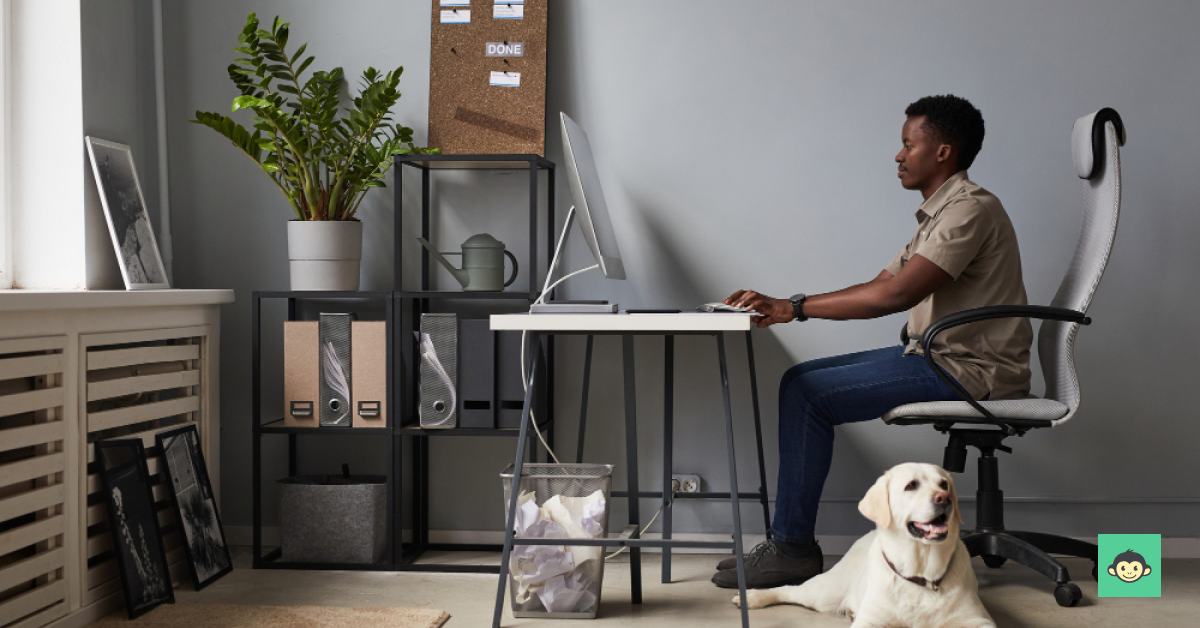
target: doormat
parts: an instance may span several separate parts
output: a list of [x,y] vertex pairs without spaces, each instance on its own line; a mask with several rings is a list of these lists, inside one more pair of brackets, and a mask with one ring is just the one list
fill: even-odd
[[119,626],[158,628],[365,628],[376,626],[394,628],[439,628],[450,618],[449,614],[441,610],[401,607],[273,606],[234,605],[230,604],[176,604],[162,605],[134,620],[129,620],[124,609],[88,625],[97,628],[109,628]]

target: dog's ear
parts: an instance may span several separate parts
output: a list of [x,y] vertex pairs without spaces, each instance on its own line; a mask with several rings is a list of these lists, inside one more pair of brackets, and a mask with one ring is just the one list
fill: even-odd
[[955,518],[960,525],[965,524],[962,517],[954,481],[953,481],[952,477],[949,481],[949,491],[954,511]]
[[892,519],[888,487],[889,483],[890,471],[881,476],[869,490],[859,504],[858,508],[863,515],[877,524],[880,529],[890,527]]

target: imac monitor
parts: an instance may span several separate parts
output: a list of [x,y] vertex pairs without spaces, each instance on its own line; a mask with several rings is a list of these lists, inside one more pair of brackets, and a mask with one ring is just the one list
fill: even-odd
[[560,113],[564,148],[570,190],[583,234],[603,274],[610,279],[625,279],[626,277],[587,135],[582,128],[564,113]]

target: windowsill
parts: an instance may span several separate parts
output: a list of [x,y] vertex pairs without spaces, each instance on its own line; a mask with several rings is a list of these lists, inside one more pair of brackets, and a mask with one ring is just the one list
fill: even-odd
[[160,307],[218,305],[234,302],[234,291],[223,289],[184,289],[128,291],[124,290],[16,290],[0,290],[0,311],[60,310],[66,309],[131,307]]

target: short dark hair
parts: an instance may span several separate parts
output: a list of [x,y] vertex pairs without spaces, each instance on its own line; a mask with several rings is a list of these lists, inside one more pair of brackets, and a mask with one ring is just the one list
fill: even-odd
[[949,144],[955,148],[957,156],[957,168],[962,171],[970,167],[981,148],[985,132],[984,121],[980,111],[965,99],[952,95],[925,96],[907,106],[905,112],[906,117],[925,116],[923,127],[930,131],[937,141]]

